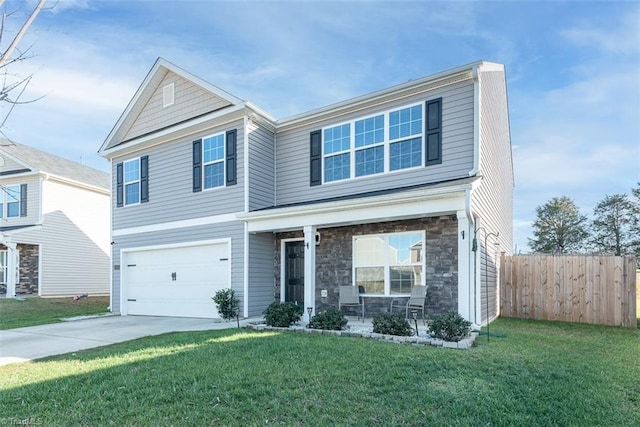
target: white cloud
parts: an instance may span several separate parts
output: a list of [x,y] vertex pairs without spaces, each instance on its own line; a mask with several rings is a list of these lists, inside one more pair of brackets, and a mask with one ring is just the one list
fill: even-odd
[[569,41],[577,45],[587,47],[591,49],[595,48],[603,52],[613,54],[631,54],[638,55],[640,47],[640,27],[639,22],[640,16],[637,5],[632,5],[631,10],[627,13],[623,14],[614,22],[607,23],[606,21],[600,20],[595,24],[588,23],[572,28],[564,30],[560,34]]

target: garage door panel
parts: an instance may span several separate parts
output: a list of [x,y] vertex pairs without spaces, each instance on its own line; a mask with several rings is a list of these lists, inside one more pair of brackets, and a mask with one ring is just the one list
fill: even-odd
[[229,251],[227,242],[221,244],[153,250],[128,253],[126,263],[127,273],[125,286],[127,314],[195,317],[213,318],[218,316],[212,298],[216,291],[230,286]]

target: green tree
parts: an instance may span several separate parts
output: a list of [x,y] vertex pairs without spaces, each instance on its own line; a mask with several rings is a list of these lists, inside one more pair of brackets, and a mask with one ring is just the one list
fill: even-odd
[[632,240],[632,245],[633,245],[635,254],[637,258],[638,266],[640,269],[640,182],[637,183],[637,187],[632,189],[632,195],[631,199],[632,209],[632,222],[631,226]]
[[536,218],[533,223],[533,239],[529,238],[529,245],[534,252],[551,253],[566,253],[579,250],[583,248],[586,242],[588,235],[586,227],[587,220],[586,216],[580,214],[579,210],[572,199],[566,196],[553,198],[545,204],[536,208]]
[[591,243],[596,250],[601,252],[612,253],[617,256],[630,254],[635,252],[635,243],[633,227],[636,222],[634,212],[634,204],[631,202],[626,194],[615,194],[611,196],[606,195],[604,199],[599,202],[594,209],[594,219],[591,224],[592,232]]

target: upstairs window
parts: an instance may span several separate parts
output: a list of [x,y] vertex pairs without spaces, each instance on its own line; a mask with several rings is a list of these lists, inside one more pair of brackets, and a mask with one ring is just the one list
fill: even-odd
[[358,118],[346,123],[311,132],[310,139],[310,185],[314,185],[365,176],[432,165],[441,163],[442,154],[441,147],[441,124],[442,98],[384,112],[370,117]]
[[204,138],[202,143],[203,145],[204,182],[204,188],[206,189],[224,186],[225,153],[224,134],[223,133],[209,137]]
[[218,188],[237,184],[237,129],[232,129],[223,133],[215,134],[192,142],[192,192],[201,192],[203,188],[208,189]]
[[126,205],[138,203],[140,202],[140,159],[134,159],[124,163],[124,178],[125,200]]
[[325,181],[328,182],[349,178],[350,177],[351,143],[351,127],[349,123],[324,130],[323,141],[323,148],[325,156]]
[[127,205],[133,205],[141,203],[145,203],[149,201],[148,178],[148,172],[149,156],[143,156],[141,157],[132,159],[116,164],[116,204],[118,208]]

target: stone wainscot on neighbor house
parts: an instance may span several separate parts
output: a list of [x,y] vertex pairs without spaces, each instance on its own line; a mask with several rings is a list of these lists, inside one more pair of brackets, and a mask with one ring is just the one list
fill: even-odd
[[413,286],[428,285],[426,310],[429,315],[455,310],[478,326],[498,316],[496,264],[501,250],[510,254],[512,246],[512,201],[513,177],[505,71],[502,64],[479,61],[284,119],[276,119],[260,108],[194,76],[163,59],[158,59],[102,146],[99,153],[112,162],[112,310],[121,314],[218,317],[211,298],[218,289],[232,286],[241,302],[241,316],[257,316],[273,301],[294,301],[315,311],[338,306],[339,285],[363,286],[367,317],[388,310],[393,297],[408,297]]
[[110,199],[109,174],[51,154],[5,139],[0,139],[0,292],[8,297],[19,295],[64,296],[81,294],[98,295],[108,295],[110,287],[109,203]]

